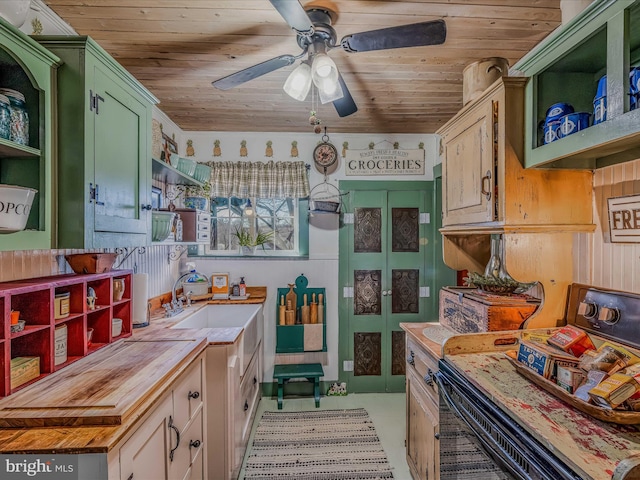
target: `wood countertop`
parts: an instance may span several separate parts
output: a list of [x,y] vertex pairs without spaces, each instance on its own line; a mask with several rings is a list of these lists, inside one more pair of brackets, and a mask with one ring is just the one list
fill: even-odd
[[516,372],[515,368],[502,352],[479,353],[446,354],[449,362],[514,420],[586,480],[609,480],[613,478],[622,478],[615,475],[617,470],[623,470],[628,462],[637,463],[637,459],[640,454],[640,433],[637,426],[612,424],[599,421],[571,407],[552,395],[544,391]]
[[[449,329],[436,322],[431,322],[427,323],[400,323],[400,327],[415,341],[423,347],[435,358],[443,358],[444,341],[454,332],[449,333]],[[432,330],[433,334],[428,338],[424,333],[425,329]]]
[[242,333],[243,328],[168,329],[173,325],[199,309],[211,304],[260,304],[266,300],[266,288],[263,295],[252,295],[246,300],[212,300],[196,304],[191,312],[170,318],[153,315],[149,326],[133,330],[133,336],[110,345],[10,396],[0,400],[0,453],[56,453],[60,454],[107,453],[123,438],[136,421],[152,408],[179,375],[210,345],[229,345],[234,343]]

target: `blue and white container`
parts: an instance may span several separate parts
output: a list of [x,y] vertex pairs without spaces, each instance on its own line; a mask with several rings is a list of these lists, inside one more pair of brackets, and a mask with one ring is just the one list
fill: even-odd
[[558,120],[565,115],[569,114],[574,112],[574,107],[567,103],[562,102],[551,105],[548,109],[546,113],[546,117],[545,122],[547,124],[553,121]]
[[548,144],[558,139],[558,136],[560,124],[560,120],[556,120],[544,124],[543,129],[543,144]]
[[594,105],[593,121],[593,125],[596,125],[606,120],[607,99],[606,95],[598,98],[594,99],[593,105]]
[[633,67],[630,71],[630,79],[629,77],[630,85],[630,94],[636,94],[640,92],[640,67]]
[[560,126],[558,132],[558,138],[563,138],[589,127],[589,118],[591,114],[587,112],[575,112],[561,117],[560,122]]

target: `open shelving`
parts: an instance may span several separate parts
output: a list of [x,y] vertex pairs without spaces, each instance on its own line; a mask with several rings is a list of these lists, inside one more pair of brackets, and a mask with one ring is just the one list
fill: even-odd
[[[132,270],[115,270],[106,273],[79,275],[75,274],[29,279],[0,283],[0,371],[0,396],[7,396],[115,341],[132,335],[132,297]],[[11,359],[18,357],[40,357],[40,376],[15,388],[11,389]],[[55,329],[62,325],[67,326],[67,360],[55,366]],[[69,292],[69,316],[55,319],[55,294]],[[11,333],[11,310],[20,310],[20,320],[26,320],[24,331]],[[116,277],[125,279],[124,297],[117,301],[113,301],[113,281]],[[97,298],[95,309],[89,310],[87,304],[87,290],[90,286],[95,290]],[[123,319],[122,333],[116,337],[112,337],[112,321],[114,317]],[[87,343],[87,331],[90,327],[94,329],[91,343]]]
[[[551,34],[512,68],[531,78],[526,90],[525,115],[525,167],[594,169],[638,158],[640,147],[640,108],[631,111],[629,91],[629,68],[640,64],[640,0],[595,0],[577,17]],[[540,122],[544,120],[548,107],[555,103],[562,102],[571,104],[577,112],[593,112],[593,103],[599,79],[607,74],[606,120],[547,144],[542,144]]]

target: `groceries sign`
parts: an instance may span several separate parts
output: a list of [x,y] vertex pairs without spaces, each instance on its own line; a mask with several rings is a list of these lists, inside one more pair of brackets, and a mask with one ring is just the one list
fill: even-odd
[[640,243],[640,195],[608,198],[609,221],[611,242],[616,243]]
[[410,150],[390,149],[371,149],[367,150],[347,150],[345,157],[345,174],[353,176],[358,175],[424,175],[425,171],[425,150],[421,149]]

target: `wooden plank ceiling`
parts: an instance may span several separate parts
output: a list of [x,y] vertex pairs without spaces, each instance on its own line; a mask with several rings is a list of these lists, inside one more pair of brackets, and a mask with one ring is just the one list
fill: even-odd
[[[284,94],[282,87],[288,75],[297,64],[277,70],[225,92],[212,87],[211,81],[280,55],[301,53],[294,33],[268,0],[45,0],[48,5],[80,34],[91,36],[161,100],[160,108],[184,130],[207,131],[312,132],[308,119],[312,104],[310,95],[303,103]],[[318,116],[331,131],[349,133],[433,133],[462,107],[462,72],[466,65],[482,58],[495,56],[508,58],[511,65],[560,25],[559,0],[415,0],[411,1],[353,0],[300,0],[304,4],[329,6],[339,14],[334,25],[339,40],[346,34],[443,18],[447,26],[447,39],[443,45],[350,54],[339,48],[330,51],[359,109],[357,113],[344,118],[338,117],[332,104],[318,105]]]

